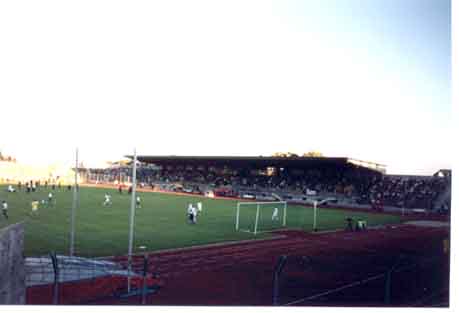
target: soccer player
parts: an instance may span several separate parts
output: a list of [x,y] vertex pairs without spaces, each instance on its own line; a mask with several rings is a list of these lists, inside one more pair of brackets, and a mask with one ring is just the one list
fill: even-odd
[[193,223],[193,207],[191,203],[189,203],[187,211],[188,217],[189,222],[192,223]]
[[7,191],[10,192],[15,192],[16,191],[12,185],[9,185]]
[[36,215],[38,210],[39,202],[40,201],[35,200],[31,202],[31,215]]
[[192,206],[192,211],[191,209],[192,215],[192,223],[195,224],[197,223],[197,209],[196,207]]
[[347,224],[346,230],[348,231],[352,231],[354,230],[353,227],[353,219],[350,217],[348,217],[344,220],[346,220]]
[[48,194],[48,207],[53,206],[54,202],[53,195],[51,192]]
[[2,213],[5,218],[8,219],[8,204],[4,199],[2,202]]
[[111,196],[109,194],[105,194],[105,199],[103,205],[105,206],[110,205],[112,204],[111,200]]
[[139,208],[141,208],[141,201],[140,196],[136,196],[136,209]]
[[202,204],[203,203],[199,202],[197,204],[198,213],[200,214],[202,211]]
[[278,209],[276,206],[273,210],[272,219],[272,221],[277,220],[279,219],[278,214]]
[[119,194],[122,194],[122,186],[120,183],[118,187]]

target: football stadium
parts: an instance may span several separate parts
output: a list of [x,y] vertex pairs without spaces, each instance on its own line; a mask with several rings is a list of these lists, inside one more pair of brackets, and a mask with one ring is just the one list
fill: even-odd
[[151,310],[189,306],[208,306],[202,309],[294,310],[349,307],[360,309],[429,308],[455,309],[456,305],[457,253],[451,253],[455,235],[452,171],[455,157],[453,105],[453,57],[459,55],[453,40],[452,0],[261,0],[87,1],[0,1],[0,311],[19,310],[103,309],[116,310],[130,309]]
[[451,170],[440,170],[430,176],[388,175],[384,165],[347,158],[283,156],[261,157],[199,156],[145,156],[127,155],[123,161],[111,163],[107,168],[88,168],[76,166],[67,171],[50,168],[40,171],[29,171],[11,161],[2,161],[2,178],[0,201],[8,204],[0,221],[2,247],[2,279],[7,301],[15,298],[27,304],[128,304],[173,305],[402,306],[449,306],[449,216],[451,201]]

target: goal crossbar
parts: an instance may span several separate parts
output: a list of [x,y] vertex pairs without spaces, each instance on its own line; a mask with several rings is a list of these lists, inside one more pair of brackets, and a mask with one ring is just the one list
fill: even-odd
[[269,204],[287,204],[287,201],[270,201],[272,202],[267,201],[263,201],[259,202],[252,201],[250,202],[239,202],[236,204],[241,205],[248,205]]

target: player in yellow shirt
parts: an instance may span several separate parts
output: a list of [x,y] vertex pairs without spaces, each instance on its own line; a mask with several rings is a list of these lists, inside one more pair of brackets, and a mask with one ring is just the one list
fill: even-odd
[[36,215],[38,211],[39,201],[35,200],[31,202],[31,215]]

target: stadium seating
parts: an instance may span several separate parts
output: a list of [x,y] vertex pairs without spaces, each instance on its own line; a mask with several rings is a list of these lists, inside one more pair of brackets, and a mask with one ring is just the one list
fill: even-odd
[[[413,209],[420,208],[432,210],[437,200],[443,195],[450,184],[450,178],[437,176],[415,176],[385,175],[369,171],[351,169],[338,170],[334,168],[316,168],[307,170],[300,175],[293,173],[280,172],[277,176],[270,176],[257,173],[249,173],[235,170],[194,168],[190,169],[185,167],[154,169],[147,166],[139,166],[137,173],[137,179],[139,183],[155,187],[160,190],[181,192],[186,189],[190,193],[204,194],[209,190],[213,190],[215,195],[220,196],[241,197],[248,194],[253,195],[257,199],[271,199],[273,193],[280,195],[285,199],[297,202],[307,201],[313,195],[321,197],[334,197],[341,203],[348,204],[371,205],[375,207],[384,206]],[[128,182],[132,172],[131,167],[120,167],[105,169],[87,169],[87,181],[94,182],[112,183],[117,182]],[[448,203],[443,198],[441,207],[445,207],[443,203]],[[179,183],[181,187],[177,189],[174,185]]]

